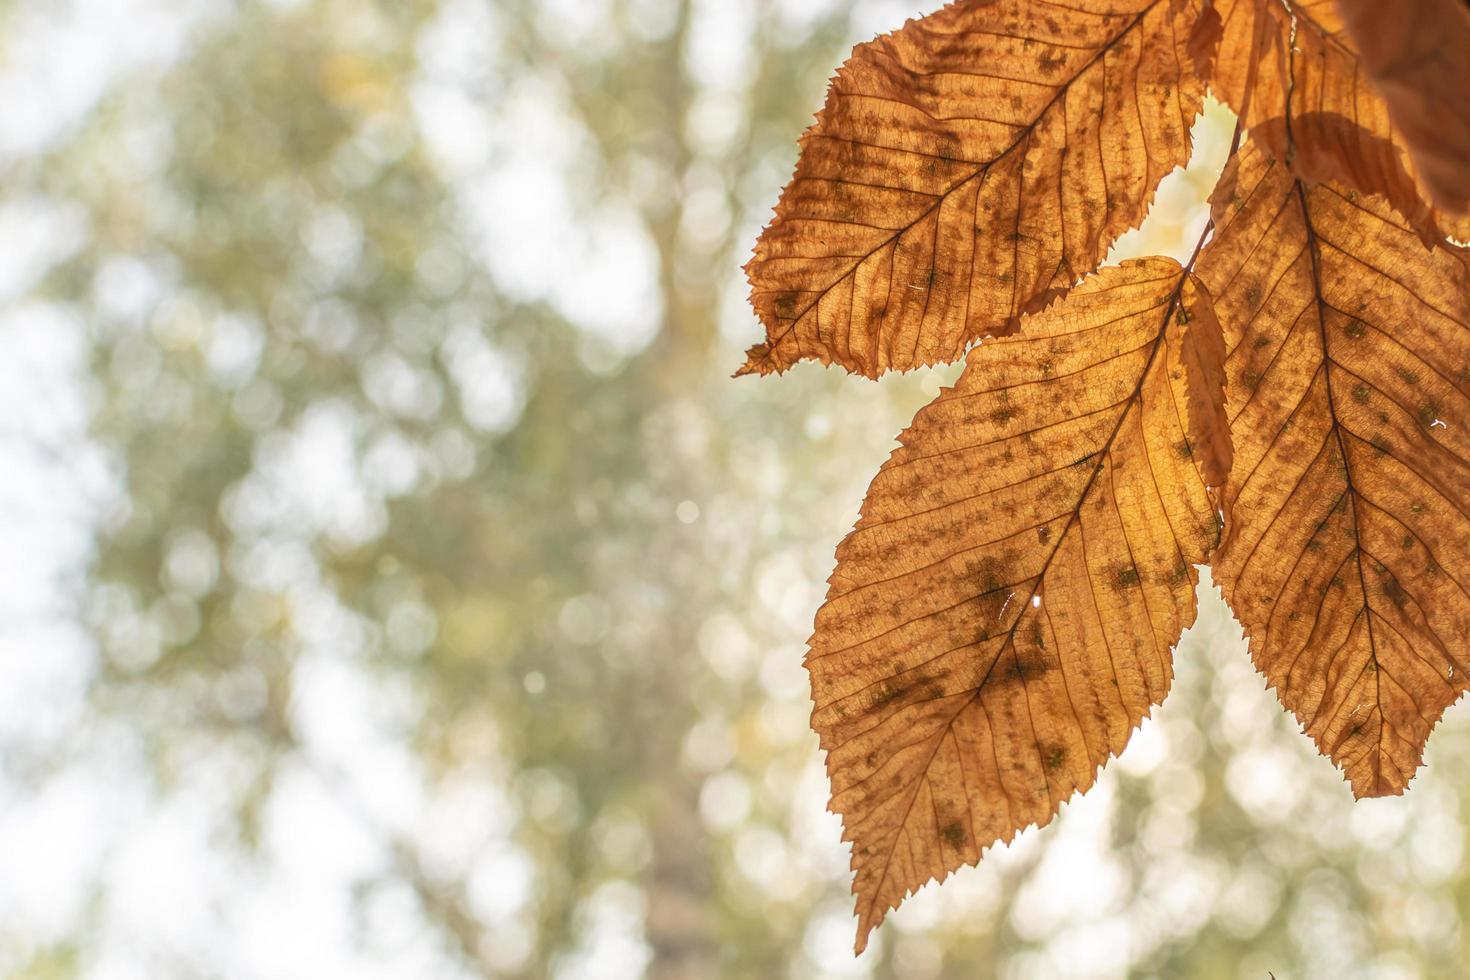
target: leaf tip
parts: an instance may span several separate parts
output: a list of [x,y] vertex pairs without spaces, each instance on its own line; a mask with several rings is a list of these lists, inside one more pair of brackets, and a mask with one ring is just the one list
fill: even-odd
[[886,917],[887,910],[879,908],[877,894],[865,897],[858,894],[857,925],[854,944],[854,956],[861,956],[868,947],[873,933],[882,923]]
[[745,363],[735,371],[732,377],[737,378],[753,374],[763,376],[778,370],[771,363],[771,346],[767,343],[763,342],[754,345],[747,350]]

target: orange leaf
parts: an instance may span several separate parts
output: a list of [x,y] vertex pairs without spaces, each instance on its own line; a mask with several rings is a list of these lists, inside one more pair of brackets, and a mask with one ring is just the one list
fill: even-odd
[[1191,278],[1182,300],[1183,309],[1193,321],[1192,328],[1184,333],[1181,355],[1187,378],[1188,434],[1192,452],[1198,463],[1205,482],[1212,488],[1223,488],[1232,467],[1233,451],[1225,405],[1225,347],[1222,329],[1207,289],[1198,280]]
[[826,750],[833,800],[853,849],[860,951],[868,934],[910,891],[980,857],[981,850],[1033,824],[1046,824],[1071,795],[1092,785],[1098,767],[1122,748],[1171,681],[1170,648],[1195,615],[1195,563],[1204,561],[1218,537],[1217,516],[1191,449],[1187,361],[1211,362],[1196,332],[1216,329],[1202,293],[1173,259],[1154,258],[1104,270],[1086,280],[1051,310],[1027,319],[1024,335],[985,342],[970,352],[960,381],[920,412],[869,489],[860,521],[842,545],[807,658],[815,704],[813,723]]
[[[1224,27],[1210,87],[1240,116],[1253,138],[1276,158],[1296,167],[1303,153],[1313,169],[1300,175],[1316,180],[1330,173],[1353,188],[1382,195],[1410,222],[1426,242],[1438,242],[1447,234],[1470,238],[1470,219],[1430,208],[1420,187],[1426,179],[1405,154],[1406,138],[1395,126],[1387,104],[1369,81],[1369,75],[1331,0],[1309,0],[1293,3],[1289,12],[1279,0],[1221,0],[1216,4]],[[1449,87],[1444,98],[1459,98],[1463,112],[1466,94]],[[1403,17],[1397,5],[1379,5],[1393,8],[1392,18]]]
[[1428,250],[1385,201],[1332,185],[1308,186],[1250,144],[1227,171],[1214,197],[1217,235],[1198,260],[1198,273],[1214,295],[1229,349],[1227,394],[1237,463],[1227,494],[1233,526],[1215,561],[1215,577],[1248,633],[1255,663],[1325,755],[1342,767],[1358,797],[1401,793],[1421,762],[1423,746],[1440,715],[1465,690],[1470,612],[1470,354],[1470,252],[1448,246]]
[[1360,52],[1359,57],[1387,105],[1391,119],[1399,129],[1426,187],[1440,207],[1453,214],[1470,214],[1470,9],[1460,0],[1409,0],[1390,4],[1377,0],[1337,0],[1348,31]]
[[[1123,746],[1171,684],[1170,650],[1195,615],[1195,565],[1207,560],[1246,629],[1256,665],[1360,796],[1402,792],[1416,769],[1432,727],[1469,683],[1470,577],[1470,254],[1444,236],[1470,237],[1470,219],[1448,216],[1470,193],[1464,72],[1470,76],[1469,13],[1438,11],[1424,24],[1348,0],[1364,61],[1329,0],[1123,3],[1124,9],[1085,12],[1018,0],[964,0],[859,49],[841,71],[748,271],[767,335],[741,373],[780,371],[807,357],[871,376],[969,354],[958,382],[921,411],[869,488],[858,525],[842,544],[806,659],[836,812],[851,843],[861,951],[871,931],[915,889],[979,859],[984,849],[1052,818]],[[1206,233],[1188,266],[1156,257],[1089,274],[1118,233],[1141,216],[1159,176],[1185,152],[1204,77],[1242,117]]]
[[748,265],[752,303],[768,332],[739,373],[783,371],[804,358],[834,364],[867,376],[955,360],[976,338],[1011,332],[1024,314],[1041,309],[1099,265],[1115,238],[1141,221],[1160,178],[1188,160],[1190,124],[1202,105],[1203,83],[1191,73],[1190,34],[1200,13],[1200,0],[1089,0],[1073,8],[1024,0],[962,0],[857,48],[832,82],[826,105],[803,139],[798,167]]

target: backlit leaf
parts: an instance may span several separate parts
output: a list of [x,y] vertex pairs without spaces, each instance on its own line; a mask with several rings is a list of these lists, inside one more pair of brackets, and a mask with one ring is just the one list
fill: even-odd
[[1387,105],[1392,120],[1401,133],[1422,178],[1438,205],[1448,212],[1463,215],[1470,211],[1470,7],[1460,0],[1405,0],[1392,4],[1376,0],[1336,0],[1363,65]]
[[1358,797],[1401,793],[1419,764],[1431,728],[1466,687],[1470,621],[1470,358],[1470,252],[1445,246],[1429,251],[1384,201],[1334,186],[1307,186],[1248,145],[1215,192],[1216,237],[1199,260],[1199,276],[1211,287],[1226,334],[1229,412],[1237,462],[1227,493],[1232,524],[1213,571],[1249,635],[1254,661],[1323,752],[1341,766]]
[[1201,7],[1197,0],[1076,0],[1072,5],[1028,0],[962,0],[857,48],[831,84],[826,105],[803,139],[798,167],[747,267],[753,304],[767,331],[766,341],[753,347],[741,373],[781,371],[806,358],[869,376],[957,359],[969,343],[985,335],[1012,332],[1022,314],[1040,309],[1097,267],[1115,238],[1141,221],[1160,178],[1189,158],[1189,127],[1202,105],[1203,84],[1189,68],[1203,53],[1188,46]]
[[[1406,217],[1426,241],[1438,241],[1448,234],[1470,238],[1470,219],[1432,208],[1424,199],[1414,161],[1405,154],[1406,138],[1395,126],[1387,104],[1370,80],[1332,0],[1306,0],[1287,7],[1277,0],[1221,0],[1215,5],[1224,26],[1210,87],[1238,113],[1254,139],[1279,160],[1295,165],[1301,160],[1310,165],[1303,175],[1313,179],[1331,179],[1383,196]],[[1464,112],[1465,92],[1449,87],[1444,99],[1457,99]],[[1397,5],[1379,5],[1393,9],[1392,19],[1404,17]]]
[[[859,523],[841,546],[807,660],[835,810],[851,843],[861,951],[871,930],[910,893],[1051,816],[1122,748],[1171,683],[1171,649],[1194,616],[1195,565],[1208,560],[1246,630],[1255,664],[1360,796],[1402,793],[1441,714],[1470,683],[1470,253],[1445,239],[1470,237],[1470,180],[1470,8],[1419,0],[1398,7],[1347,0],[1086,3],[1083,9],[1019,0],[961,1],[857,50],[840,72],[748,271],[767,336],[740,373],[778,371],[810,358],[871,376],[968,355],[958,383],[921,411],[869,488]],[[1162,172],[1181,162],[1203,79],[1241,116],[1209,224],[1187,265],[1156,257],[1093,273],[1113,239],[1140,217]],[[1352,13],[1355,41],[1334,3]]]
[[815,704],[813,723],[827,752],[833,803],[852,842],[861,950],[871,929],[912,890],[980,857],[981,850],[1033,824],[1046,824],[1072,793],[1085,789],[1170,687],[1172,645],[1195,616],[1195,571],[1218,539],[1217,511],[1196,464],[1190,430],[1226,431],[1224,417],[1191,419],[1188,362],[1208,362],[1217,326],[1204,294],[1173,259],[1155,258],[1105,270],[1086,280],[1056,307],[1026,320],[1024,335],[986,342],[971,351],[959,382],[920,412],[869,489],[860,520],[842,546],[807,657]]

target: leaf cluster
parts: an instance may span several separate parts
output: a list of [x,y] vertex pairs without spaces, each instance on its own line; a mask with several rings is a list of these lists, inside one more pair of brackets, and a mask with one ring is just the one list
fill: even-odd
[[[916,887],[979,860],[983,849],[1049,819],[1117,753],[1171,685],[1171,650],[1195,616],[1197,566],[1208,564],[1246,630],[1255,665],[1360,797],[1402,793],[1418,766],[1432,726],[1468,686],[1470,618],[1470,252],[1453,241],[1470,237],[1470,8],[1457,0],[1381,4],[1365,0],[961,0],[853,50],[801,144],[799,163],[748,266],[752,303],[767,331],[739,373],[774,373],[811,359],[869,377],[965,358],[960,380],[920,411],[869,488],[858,525],[842,544],[807,656],[819,734],[855,872],[859,944]],[[1144,218],[1161,177],[1189,160],[1191,125],[1208,90],[1230,106],[1241,121],[1203,235],[1187,263],[1156,257],[1099,269],[1113,241]]]

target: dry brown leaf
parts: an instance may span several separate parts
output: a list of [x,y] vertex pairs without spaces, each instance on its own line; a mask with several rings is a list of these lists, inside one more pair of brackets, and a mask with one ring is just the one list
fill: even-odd
[[1291,30],[1290,16],[1282,4],[1265,0],[1215,0],[1211,9],[1220,22],[1218,47],[1210,80],[1211,91],[1234,110],[1248,130],[1270,119],[1284,116],[1290,86],[1288,55]]
[[1013,331],[1020,315],[1038,310],[1096,268],[1115,238],[1141,221],[1161,176],[1188,161],[1190,125],[1202,106],[1203,84],[1189,68],[1203,53],[1188,46],[1201,8],[1199,0],[1080,0],[1070,5],[1029,0],[963,0],[857,48],[832,82],[826,105],[804,137],[798,167],[747,267],[754,304],[768,339],[752,348],[741,373],[779,372],[806,358],[834,364],[868,376],[953,360],[979,337]]
[[861,951],[871,929],[919,885],[979,859],[982,849],[1051,819],[1062,802],[1093,784],[1098,767],[1123,748],[1134,728],[1165,695],[1171,679],[1170,648],[1195,615],[1195,563],[1203,562],[1219,536],[1215,507],[1196,467],[1191,429],[1227,430],[1224,416],[1191,421],[1190,363],[1209,371],[1219,339],[1198,336],[1217,327],[1205,294],[1173,259],[1154,258],[1104,270],[1086,280],[1053,308],[1027,320],[1024,336],[985,342],[970,352],[960,380],[919,413],[868,490],[861,519],[842,545],[807,658],[815,704],[813,723],[827,752],[833,802],[852,844]]
[[1470,253],[1449,246],[1426,250],[1406,222],[1381,200],[1334,186],[1306,186],[1249,144],[1227,171],[1215,196],[1216,236],[1200,257],[1198,271],[1214,295],[1229,347],[1227,395],[1237,462],[1227,494],[1233,523],[1214,563],[1215,576],[1249,635],[1254,661],[1325,754],[1342,767],[1357,797],[1401,793],[1421,761],[1423,747],[1440,714],[1465,690],[1470,606],[1470,352]]
[[1187,47],[1195,74],[1202,79],[1210,79],[1214,73],[1214,65],[1223,35],[1223,25],[1220,15],[1214,6],[1208,6],[1202,12],[1194,27],[1188,40]]
[[[1413,162],[1406,154],[1407,140],[1393,124],[1387,104],[1372,84],[1332,0],[1308,0],[1292,3],[1290,13],[1279,0],[1219,0],[1215,5],[1224,26],[1210,86],[1240,116],[1253,138],[1277,158],[1295,166],[1310,180],[1334,179],[1383,196],[1410,221],[1426,241],[1439,241],[1447,234],[1470,237],[1470,219],[1434,209],[1425,200]],[[1465,95],[1450,89],[1445,97],[1464,99]]]
[[[983,334],[956,385],[922,410],[870,487],[858,525],[843,543],[807,656],[819,733],[855,874],[860,951],[872,930],[914,890],[1053,816],[1072,794],[1086,789],[1170,686],[1170,649],[1194,616],[1195,564],[1208,560],[1247,631],[1255,664],[1360,796],[1402,792],[1439,717],[1467,686],[1470,577],[1470,254],[1443,236],[1470,237],[1470,215],[1452,220],[1445,209],[1467,196],[1462,62],[1470,47],[1443,52],[1459,21],[1431,32],[1401,12],[1340,0],[1369,31],[1363,63],[1331,0],[1138,1],[1091,13],[1021,0],[966,0],[859,49],[841,71],[748,272],[768,335],[741,373],[779,371],[807,357],[869,375],[955,358]],[[1187,266],[1155,257],[1087,276],[1116,235],[1139,218],[1163,172],[1182,160],[1200,86],[1207,77],[1252,134],[1242,149],[1238,129],[1202,247]],[[1440,211],[1420,196],[1423,183],[1439,192]],[[1400,134],[1367,69],[1393,103]]]
[[1191,287],[1198,292],[1198,300],[1187,305],[1188,314],[1202,318],[1198,327],[1187,332],[1181,350],[1181,359],[1186,372],[1186,388],[1188,395],[1187,415],[1191,448],[1206,484],[1213,489],[1224,488],[1231,470],[1233,459],[1233,447],[1228,426],[1225,402],[1225,369],[1226,351],[1222,327],[1207,288],[1197,280]]
[[1438,206],[1452,214],[1470,213],[1470,8],[1461,0],[1406,0],[1389,4],[1378,0],[1336,0],[1351,39],[1356,43],[1360,60],[1387,105],[1389,113],[1402,135],[1420,174]]

